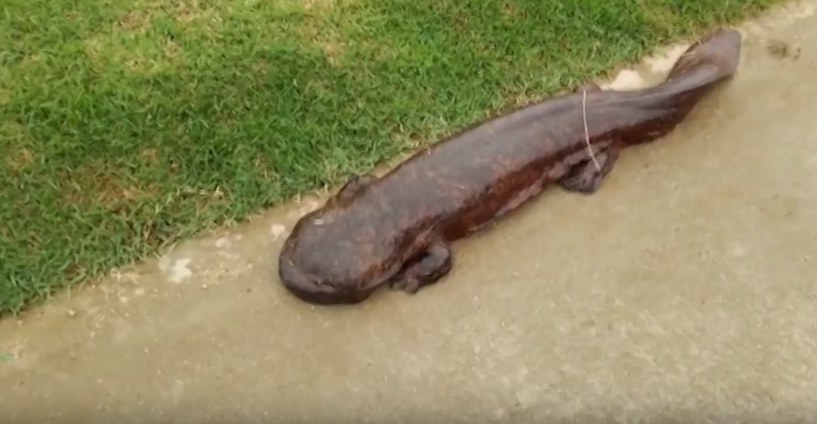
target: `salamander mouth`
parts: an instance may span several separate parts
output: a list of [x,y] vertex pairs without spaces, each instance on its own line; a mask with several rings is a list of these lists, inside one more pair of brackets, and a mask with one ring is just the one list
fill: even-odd
[[292,260],[281,257],[279,261],[279,278],[283,285],[293,294],[300,299],[308,303],[321,305],[352,304],[358,303],[369,297],[371,290],[355,290],[354,288],[338,287],[329,283],[316,282],[314,279],[302,272],[299,268]]

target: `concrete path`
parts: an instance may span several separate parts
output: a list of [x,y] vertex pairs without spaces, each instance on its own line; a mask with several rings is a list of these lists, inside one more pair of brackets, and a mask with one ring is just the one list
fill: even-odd
[[[278,247],[298,215],[316,204],[311,199],[273,212],[229,232],[184,243],[162,258],[116,274],[109,282],[52,301],[18,319],[0,322],[0,409],[4,423],[62,421],[86,422],[290,422],[325,419],[334,422],[574,422],[602,418],[607,422],[817,421],[817,75],[817,0],[786,7],[744,27],[747,37],[739,76],[706,100],[674,134],[654,144],[625,151],[603,189],[591,198],[551,189],[543,198],[481,235],[455,245],[456,267],[450,278],[414,296],[388,291],[354,308],[315,308],[294,299],[278,284],[275,267]],[[615,86],[654,80],[673,63],[674,57],[645,62],[642,75],[624,71]]]

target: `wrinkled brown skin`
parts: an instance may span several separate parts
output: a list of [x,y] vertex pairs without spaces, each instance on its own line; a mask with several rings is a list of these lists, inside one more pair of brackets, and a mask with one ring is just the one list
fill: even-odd
[[[742,39],[739,31],[721,30],[699,40],[677,61],[665,82],[650,88],[628,92],[602,91],[594,86],[528,106],[470,127],[418,153],[380,178],[367,174],[351,178],[325,205],[301,218],[283,245],[279,260],[279,274],[282,284],[297,297],[312,304],[353,304],[365,300],[380,286],[388,284],[412,293],[443,278],[452,267],[451,242],[477,231],[490,222],[516,209],[554,182],[571,191],[588,194],[595,192],[612,168],[622,148],[658,139],[673,130],[708,92],[734,74],[739,63]],[[586,112],[590,143],[601,170],[597,170],[588,152],[584,129],[582,99],[586,93]]]

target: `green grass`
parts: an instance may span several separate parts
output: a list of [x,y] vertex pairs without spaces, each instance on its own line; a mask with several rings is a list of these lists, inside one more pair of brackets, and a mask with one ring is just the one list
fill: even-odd
[[482,117],[486,112],[546,96],[644,54],[659,43],[699,34],[705,29],[762,10],[776,0],[350,0],[3,0],[0,4],[0,268],[0,314],[14,312],[60,288],[92,279],[204,228],[234,222],[303,191],[331,184]]

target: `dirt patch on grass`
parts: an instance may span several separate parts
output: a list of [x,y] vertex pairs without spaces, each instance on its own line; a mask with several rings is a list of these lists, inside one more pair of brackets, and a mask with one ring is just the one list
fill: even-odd
[[157,150],[152,148],[148,148],[148,149],[143,150],[140,155],[148,164],[155,164],[159,159]]
[[101,35],[85,41],[86,53],[92,62],[98,66],[104,66],[117,65],[122,66],[129,71],[140,74],[153,74],[167,69],[176,67],[181,59],[183,52],[178,43],[166,37],[157,39],[151,38],[146,38],[138,40],[131,40],[113,35]]
[[153,15],[149,10],[130,10],[119,20],[118,25],[120,29],[130,33],[143,33],[152,21]]
[[4,106],[10,103],[11,99],[11,94],[10,90],[0,88],[0,106]]
[[218,14],[215,6],[210,1],[190,0],[179,1],[174,0],[165,3],[169,3],[170,8],[165,7],[164,10],[178,22],[182,24],[189,24],[195,21],[208,19]]
[[180,24],[189,24],[196,21],[218,19],[219,14],[217,8],[212,2],[197,0],[160,0],[162,1],[136,2],[119,20],[117,27],[124,32],[133,34],[145,32],[152,24],[156,18],[164,16],[170,17]]
[[20,171],[24,170],[35,162],[35,159],[33,154],[29,149],[25,148],[21,148],[7,157],[6,162],[7,166],[14,171]]
[[3,147],[2,152],[5,157],[3,162],[7,168],[14,172],[19,172],[24,170],[35,163],[37,157],[30,148],[30,137],[26,129],[22,124],[12,121],[8,121],[0,124],[0,139],[3,143]]
[[299,30],[300,35],[304,42],[318,47],[324,54],[331,65],[338,65],[343,61],[343,57],[347,47],[347,43],[340,35],[338,30],[325,22],[321,17],[315,17],[310,19],[308,24],[302,26]]
[[336,65],[338,64],[345,48],[346,44],[341,41],[327,41],[325,42],[318,42],[318,44],[322,49],[328,60],[331,64]]
[[106,165],[100,164],[93,164],[81,167],[76,170],[66,172],[63,176],[62,194],[65,201],[85,208],[97,206],[116,212],[127,209],[129,204],[145,199],[154,198],[161,192],[156,187],[148,186],[130,177],[127,173],[118,171]]
[[[222,21],[230,15],[245,16],[247,20],[256,21],[261,20],[260,25],[271,25],[274,32],[275,23],[265,22],[258,17],[258,13],[269,13],[270,6],[279,12],[300,14],[307,19],[296,29],[305,43],[317,46],[325,55],[330,64],[337,65],[341,64],[348,43],[339,35],[338,29],[332,26],[329,17],[343,3],[339,0],[278,0],[271,6],[261,4],[264,0],[250,0],[242,2],[227,2],[219,0],[149,0],[136,2],[128,11],[124,12],[113,30],[99,34],[88,43],[92,57],[121,56],[120,50],[134,57],[120,61],[127,64],[129,68],[137,72],[154,72],[163,67],[162,61],[145,52],[147,44],[154,43],[163,36],[151,30],[160,19],[170,19],[184,29],[199,33],[218,34]],[[180,49],[178,45],[167,48],[166,56],[172,59]],[[258,33],[264,33],[268,30],[262,27],[252,30]],[[131,44],[138,44],[135,49]]]
[[[320,14],[329,12],[350,2],[347,0],[279,0],[276,5],[284,10],[304,10],[316,14]],[[262,0],[254,0],[258,2]]]

